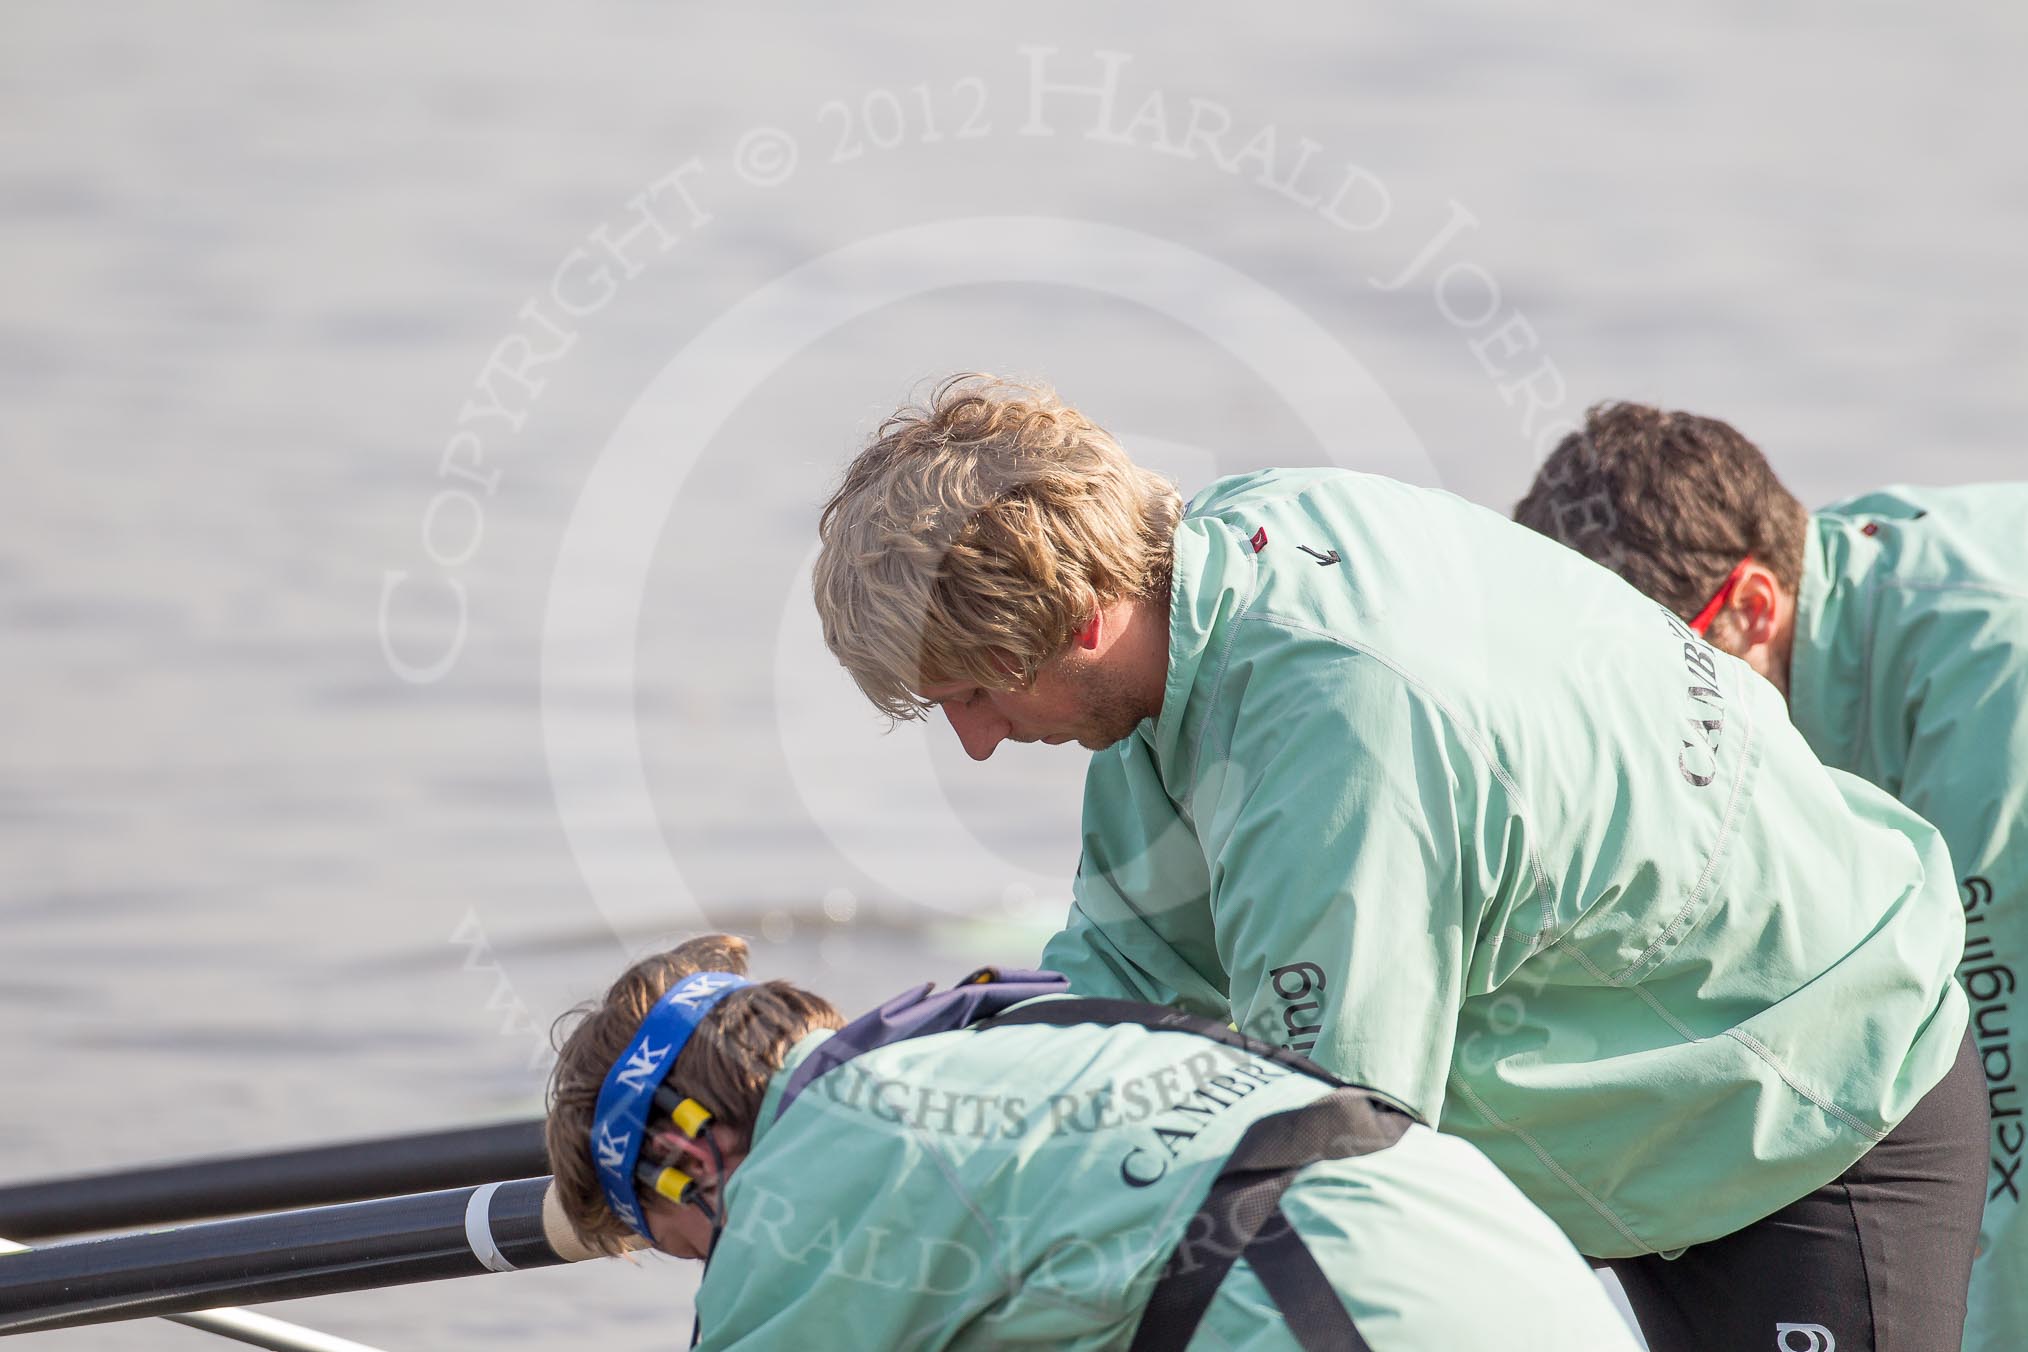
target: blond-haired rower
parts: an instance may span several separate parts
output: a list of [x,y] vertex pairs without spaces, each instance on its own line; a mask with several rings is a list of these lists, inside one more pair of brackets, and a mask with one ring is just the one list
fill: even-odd
[[1824,769],[1790,725],[1776,692],[1609,574],[1510,522],[1444,494],[1338,470],[1269,470],[1214,482],[1186,507],[1091,420],[1040,389],[959,377],[881,426],[822,513],[815,593],[828,645],[875,706],[896,717],[939,711],[977,760],[1010,738],[1091,748],[1070,917],[1043,957],[1082,993],[1176,1004],[1302,1052],[1480,1146],[1586,1252],[1617,1270],[1656,1348],[1955,1349],[1981,1202],[1984,1098],[1952,969],[1963,934],[1948,859],[1934,829],[1882,792]]

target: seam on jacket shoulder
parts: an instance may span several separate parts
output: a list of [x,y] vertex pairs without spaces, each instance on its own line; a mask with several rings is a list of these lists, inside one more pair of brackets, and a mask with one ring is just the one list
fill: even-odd
[[1801,1084],[1764,1044],[1750,1034],[1733,1027],[1722,1034],[1746,1047],[1773,1070],[1791,1090],[1829,1115],[1841,1121],[1862,1137],[1876,1145],[1890,1134],[1888,1129],[1874,1129],[1838,1105],[1824,1098]]
[[[1764,1043],[1736,1027],[1715,1035],[1735,1040],[1771,1069],[1790,1090],[1826,1114],[1837,1119],[1868,1140],[1877,1143],[1888,1135],[1886,1131],[1872,1128],[1840,1106],[1804,1086]],[[1569,955],[1603,984],[1635,994],[1688,1045],[1701,1045],[1714,1039],[1699,1035],[1672,1012],[1643,983],[1618,984],[1593,963],[1578,946],[1559,941],[1558,950]]]

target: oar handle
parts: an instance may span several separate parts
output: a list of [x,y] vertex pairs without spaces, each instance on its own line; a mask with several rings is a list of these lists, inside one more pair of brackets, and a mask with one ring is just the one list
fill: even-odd
[[292,1211],[56,1246],[0,1258],[0,1333],[17,1333],[287,1299],[555,1264],[595,1256],[572,1233],[553,1197],[551,1179],[537,1177],[423,1194]]

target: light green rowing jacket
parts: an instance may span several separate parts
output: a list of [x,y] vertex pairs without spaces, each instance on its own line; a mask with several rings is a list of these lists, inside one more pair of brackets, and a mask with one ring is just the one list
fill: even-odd
[[1959,973],[1970,998],[1974,1036],[1984,1065],[1992,1114],[1987,1205],[1964,1345],[1975,1352],[2017,1352],[2028,1345],[2028,1213],[2019,1206],[2028,1125],[2021,1081],[2028,1068],[2028,1011],[2018,981],[2028,970],[2028,483],[1943,489],[1892,487],[1836,505],[1813,517],[1799,594],[1790,701],[1793,720],[1825,763],[1866,777],[1937,825],[1954,860],[1966,923],[1964,960]]
[[1735,1231],[1834,1179],[1893,1127],[1950,1066],[1966,1027],[1965,997],[1951,978],[1965,934],[1945,848],[1934,829],[1878,788],[1822,766],[1789,721],[1779,692],[1615,576],[1554,542],[1453,497],[1366,475],[1282,470],[1220,481],[1199,497],[1176,533],[1168,677],[1160,716],[1091,761],[1070,921],[1043,955],[1081,994],[1129,996],[1211,1012],[1396,1097],[1480,1148],[1590,1256],[1672,1251]]
[[[1325,1083],[1187,1033],[1128,1026],[1021,1026],[932,1034],[871,1051],[815,1080],[777,1120],[773,1112],[794,1069],[832,1034],[804,1038],[771,1082],[752,1149],[727,1186],[727,1223],[697,1295],[703,1349],[867,1349],[871,1352],[1027,1347],[1082,1352],[1128,1348],[1158,1274],[1233,1148],[1251,1122],[1326,1094]],[[1304,1168],[1280,1202],[1374,1352],[1432,1352],[1496,1347],[1524,1352],[1631,1352],[1636,1344],[1591,1272],[1553,1225],[1468,1144],[1416,1126],[1385,1150]],[[1189,1347],[1196,1352],[1294,1352],[1300,1345],[1244,1258],[1228,1274]]]

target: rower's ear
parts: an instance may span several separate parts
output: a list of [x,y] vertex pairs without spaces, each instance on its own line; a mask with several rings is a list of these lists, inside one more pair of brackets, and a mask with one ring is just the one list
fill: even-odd
[[1097,648],[1104,633],[1105,618],[1103,608],[1095,606],[1086,622],[1073,636],[1073,645],[1088,652]]
[[1109,606],[1094,593],[1086,592],[1079,607],[1088,616],[1073,636],[1073,646],[1089,652],[1099,648],[1114,628],[1114,617],[1108,614]]
[[1744,651],[1771,643],[1774,639],[1786,601],[1782,586],[1771,570],[1755,561],[1745,566],[1727,607],[1735,617],[1740,651]]

